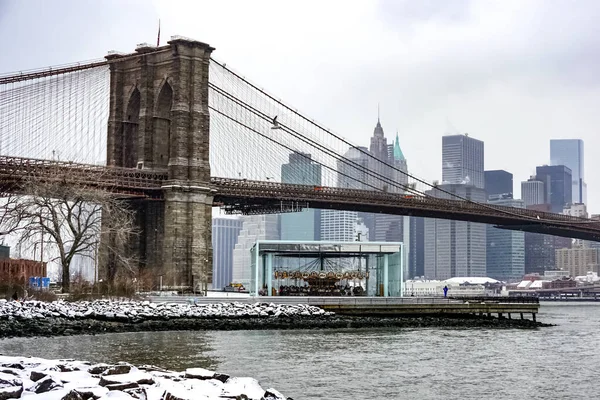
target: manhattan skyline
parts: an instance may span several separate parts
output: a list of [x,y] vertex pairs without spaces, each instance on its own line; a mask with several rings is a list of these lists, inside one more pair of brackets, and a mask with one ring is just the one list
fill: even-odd
[[[441,135],[466,133],[486,143],[485,170],[502,169],[513,173],[515,182],[525,181],[535,173],[535,166],[550,164],[550,139],[582,139],[589,153],[585,160],[589,212],[600,213],[600,178],[591,173],[600,169],[600,160],[589,152],[600,145],[600,117],[593,106],[600,98],[600,80],[595,72],[600,66],[597,56],[599,28],[594,22],[600,15],[600,4],[585,0],[586,7],[572,7],[571,2],[510,1],[499,4],[453,0],[437,8],[426,2],[383,1],[370,3],[263,2],[252,6],[246,3],[139,1],[90,3],[60,0],[42,14],[34,2],[8,1],[0,5],[0,32],[7,39],[0,71],[7,72],[101,58],[110,50],[129,51],[136,43],[155,42],[160,17],[162,44],[174,34],[192,37],[217,47],[214,56],[295,107],[356,144],[363,144],[376,116],[376,103],[381,103],[381,122],[390,134],[398,129],[406,158],[421,161],[411,166],[411,173],[429,181],[440,180]],[[198,25],[197,14],[210,13],[213,17]],[[293,20],[274,17],[292,13],[298,17]],[[515,198],[521,197],[519,184],[515,184]],[[25,19],[31,22],[26,29],[18,22]]]

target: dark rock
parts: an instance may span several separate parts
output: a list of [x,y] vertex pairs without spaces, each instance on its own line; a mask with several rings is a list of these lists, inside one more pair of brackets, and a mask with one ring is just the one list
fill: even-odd
[[115,375],[126,374],[130,372],[131,370],[131,365],[125,364],[119,364],[110,367],[103,372],[102,375]]
[[11,387],[20,386],[22,385],[22,381],[20,378],[10,374],[4,374],[0,375],[0,388],[4,388]]
[[281,400],[281,398],[277,395],[267,390],[263,396],[262,400]]
[[111,365],[105,364],[97,364],[88,368],[87,372],[93,375],[96,375],[101,374],[107,370],[110,366]]
[[14,363],[12,364],[2,365],[2,366],[7,368],[18,369],[22,370],[26,368],[25,367],[19,363]]
[[138,387],[140,388],[126,389],[122,391],[128,394],[135,399],[143,400],[147,400],[148,396],[145,388]]
[[72,390],[76,392],[81,396],[81,399],[84,400],[95,399],[94,394],[94,393],[92,390],[92,388],[79,388]]
[[104,386],[110,390],[110,391],[117,390],[121,390],[137,388],[140,386],[137,383],[133,382],[128,382],[126,383],[115,383],[106,385]]
[[48,374],[45,372],[33,370],[32,372],[31,370],[30,379],[35,382],[36,382],[46,377]]
[[225,383],[230,377],[229,375],[225,374],[215,373],[212,379],[215,379],[220,381],[223,383]]
[[48,376],[38,381],[33,390],[36,393],[44,393],[53,389],[57,388],[61,388],[63,387],[62,383],[55,380],[50,376]]
[[84,397],[76,390],[71,390],[71,391],[61,398],[61,400],[85,400],[91,398],[89,397],[84,399]]
[[23,387],[21,386],[11,386],[13,387],[9,387],[3,388],[0,392],[0,400],[4,400],[11,399],[20,398],[23,391]]

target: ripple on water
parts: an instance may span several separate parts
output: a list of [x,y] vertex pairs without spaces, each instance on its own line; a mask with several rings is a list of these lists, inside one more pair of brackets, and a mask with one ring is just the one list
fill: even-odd
[[600,363],[600,329],[600,305],[564,304],[542,305],[539,320],[560,325],[556,327],[534,330],[429,329],[323,330],[200,332],[154,332],[51,338],[25,338],[0,340],[0,352],[9,355],[33,355],[48,358],[73,358],[104,362],[128,361],[137,364],[154,364],[178,371],[194,365],[239,376],[250,376],[259,379],[263,387],[275,387],[286,395],[298,399],[427,399],[432,398],[455,399],[471,399],[520,398],[537,399],[558,398],[563,399],[596,398],[597,367]]

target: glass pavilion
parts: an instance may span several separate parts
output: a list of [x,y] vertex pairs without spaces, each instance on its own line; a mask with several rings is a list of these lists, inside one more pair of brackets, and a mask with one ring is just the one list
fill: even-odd
[[399,242],[339,242],[258,240],[251,249],[251,262],[250,295],[275,296],[368,296],[401,297],[403,280],[403,244]]

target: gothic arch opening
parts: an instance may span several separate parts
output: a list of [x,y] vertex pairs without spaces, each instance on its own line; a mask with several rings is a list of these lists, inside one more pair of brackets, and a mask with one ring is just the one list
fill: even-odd
[[166,168],[168,166],[170,145],[171,111],[173,100],[173,91],[171,85],[166,81],[161,89],[157,99],[154,120],[153,149],[153,163],[155,167],[162,167]]
[[122,166],[132,168],[136,166],[137,160],[137,153],[138,133],[139,119],[141,96],[139,91],[136,87],[131,95],[128,103],[123,126]]

